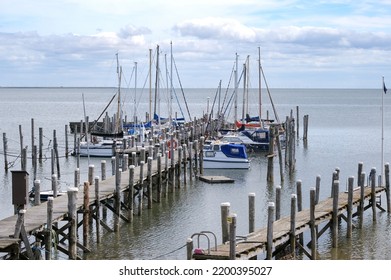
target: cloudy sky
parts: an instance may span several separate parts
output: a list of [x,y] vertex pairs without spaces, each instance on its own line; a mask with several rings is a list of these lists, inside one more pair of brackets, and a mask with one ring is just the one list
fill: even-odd
[[[152,54],[152,69],[156,64],[156,49],[159,44],[161,79],[167,81],[165,74],[171,70],[170,41],[172,45],[174,77],[178,76],[183,87],[217,87],[220,80],[224,86],[229,83],[237,52],[240,72],[248,55],[250,63],[250,86],[257,87],[257,73],[258,47],[261,52],[261,62],[270,88],[306,88],[310,87],[351,88],[377,88],[381,86],[381,76],[389,77],[391,85],[391,0],[365,1],[351,0],[203,0],[38,0],[0,0],[0,86],[116,86],[116,52],[123,70],[123,84],[132,87],[135,83],[139,87],[148,86],[149,61],[150,49]],[[137,63],[137,81],[134,81],[136,63]]]

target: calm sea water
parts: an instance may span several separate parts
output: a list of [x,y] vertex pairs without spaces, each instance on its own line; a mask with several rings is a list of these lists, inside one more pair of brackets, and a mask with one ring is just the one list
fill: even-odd
[[[186,259],[185,241],[193,234],[202,231],[213,231],[217,236],[219,244],[221,239],[220,218],[220,203],[231,202],[231,211],[238,215],[237,235],[245,235],[248,231],[248,193],[256,193],[256,227],[265,227],[267,220],[267,203],[274,200],[275,186],[282,185],[283,206],[282,215],[289,215],[290,195],[294,193],[297,180],[302,180],[305,208],[309,207],[309,189],[315,186],[316,175],[321,175],[321,198],[329,197],[332,173],[336,167],[341,169],[341,189],[345,188],[348,176],[356,176],[358,163],[362,162],[368,175],[371,168],[376,167],[379,175],[381,169],[382,97],[384,104],[384,162],[391,160],[391,105],[390,96],[382,94],[380,89],[273,89],[271,93],[280,119],[284,120],[291,112],[296,116],[296,106],[299,106],[300,136],[296,150],[296,169],[293,175],[285,174],[282,183],[276,167],[275,183],[271,185],[266,182],[267,163],[264,156],[251,155],[251,170],[223,171],[205,170],[206,175],[220,174],[236,179],[234,184],[211,185],[197,180],[164,199],[161,204],[154,204],[153,210],[144,210],[141,218],[136,216],[133,224],[122,224],[120,233],[108,233],[103,230],[102,244],[92,246],[92,253],[87,255],[86,259]],[[9,161],[13,163],[11,170],[20,170],[20,154],[19,124],[23,128],[23,145],[31,147],[31,119],[34,119],[36,140],[38,135],[38,128],[42,126],[44,133],[44,155],[48,158],[39,166],[37,177],[41,182],[43,189],[50,189],[50,154],[52,134],[55,129],[59,140],[61,173],[60,184],[62,190],[73,185],[73,173],[76,166],[76,158],[65,158],[65,125],[72,121],[81,121],[86,113],[92,120],[98,116],[115,93],[115,89],[107,88],[0,88],[0,131],[7,134],[9,150]],[[326,232],[319,240],[319,259],[391,259],[391,220],[387,213],[377,212],[377,223],[372,223],[371,212],[367,211],[363,230],[354,229],[352,239],[345,238],[346,224],[341,222],[338,249],[331,249],[331,232]],[[207,99],[211,110],[216,93],[216,89],[189,89],[184,91],[191,118],[199,117],[208,110]],[[149,91],[138,90],[136,100],[133,90],[124,90],[122,107],[130,119],[134,114],[143,119],[149,108]],[[12,215],[11,194],[11,172],[5,173],[2,155],[0,161],[0,219]],[[302,139],[302,115],[309,115],[309,126],[308,145],[304,146]],[[257,114],[257,93],[254,89],[250,94],[249,110],[252,115]],[[81,181],[87,180],[88,160],[81,158]],[[167,115],[167,98],[161,97],[160,115]],[[185,117],[189,117],[180,91],[176,91]],[[270,102],[265,95],[262,108],[272,113]],[[91,159],[90,163],[99,168],[101,159]],[[29,173],[33,175],[31,161],[27,165]],[[174,98],[174,111],[181,114]],[[74,137],[69,136],[71,144]],[[65,256],[58,255],[59,260]]]

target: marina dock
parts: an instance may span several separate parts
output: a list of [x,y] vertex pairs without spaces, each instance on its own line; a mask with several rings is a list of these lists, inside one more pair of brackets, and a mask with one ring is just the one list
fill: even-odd
[[[311,202],[310,208],[301,210],[301,198],[293,193],[291,201],[291,215],[281,218],[279,216],[279,195],[276,196],[276,202],[270,202],[268,208],[268,219],[266,227],[254,230],[254,194],[249,194],[249,214],[250,234],[238,237],[236,233],[236,214],[229,212],[229,203],[223,203],[221,207],[223,243],[218,246],[215,233],[205,231],[193,234],[187,241],[188,259],[202,260],[211,259],[219,260],[238,259],[256,259],[259,255],[266,254],[266,259],[277,258],[278,254],[294,259],[298,248],[310,259],[317,259],[316,247],[318,238],[329,228],[332,233],[332,247],[338,247],[338,224],[340,220],[346,220],[348,229],[346,234],[351,238],[353,225],[352,218],[358,216],[360,221],[358,227],[362,227],[364,210],[372,209],[374,222],[376,219],[376,208],[390,213],[390,194],[389,165],[386,163],[386,187],[376,186],[375,179],[375,169],[372,170],[372,180],[368,186],[364,186],[365,173],[360,175],[359,187],[353,188],[354,177],[349,178],[349,191],[339,192],[339,180],[334,180],[331,197],[318,202],[317,193],[318,189],[312,188],[310,192]],[[381,206],[380,194],[386,193],[387,210]],[[306,244],[302,238],[305,231],[310,231],[311,240]],[[297,193],[301,195],[301,185],[299,180]],[[208,247],[200,247],[200,241],[205,241],[201,244],[208,244]]]

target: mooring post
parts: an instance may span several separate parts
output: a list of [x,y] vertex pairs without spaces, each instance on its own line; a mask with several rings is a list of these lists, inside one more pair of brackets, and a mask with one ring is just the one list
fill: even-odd
[[360,186],[361,186],[361,175],[363,171],[363,162],[359,162],[358,164],[358,168],[357,172],[358,172],[357,176],[358,180],[357,185]]
[[193,143],[191,142],[190,142],[188,147],[189,161],[189,178],[191,182],[193,179],[193,173],[194,175],[193,166],[193,150],[192,152],[193,147]]
[[69,259],[71,259],[75,260],[77,257],[77,208],[76,206],[78,189],[76,188],[69,188],[67,192],[68,198],[68,217],[70,226],[69,229],[69,237],[68,235],[69,241],[68,247],[69,255]]
[[80,169],[78,168],[76,168],[74,172],[74,186],[75,188],[79,188],[80,182]]
[[34,184],[33,182],[34,188],[34,206],[40,205],[41,204],[40,191],[40,182],[41,184],[40,180],[34,180]]
[[255,228],[255,193],[250,193],[248,194],[249,206],[249,233],[250,233],[254,232]]
[[6,133],[3,133],[3,143],[4,159],[4,167],[6,173],[8,170],[8,161],[7,157],[8,149]]
[[92,164],[90,164],[88,170],[88,179],[89,185],[93,185],[94,179],[94,165]]
[[291,197],[291,209],[290,218],[291,216],[290,225],[290,239],[291,255],[294,260],[296,256],[295,252],[296,248],[296,232],[295,234],[296,228],[296,208],[297,196],[296,194],[292,194]]
[[53,245],[52,236],[52,231],[53,211],[53,197],[48,197],[47,204],[47,222],[45,234],[45,259],[47,260],[51,260],[52,256],[52,243]]
[[95,222],[96,228],[96,240],[98,244],[101,242],[100,231],[100,219],[101,221],[100,214],[100,206],[99,191],[100,193],[99,187],[100,189],[99,183],[100,179],[97,175],[94,179],[95,191],[95,207],[96,224]]
[[161,202],[162,190],[162,172],[161,159],[161,155],[160,151],[157,155],[157,190],[157,202],[159,203]]
[[165,187],[164,194],[165,192],[165,196],[166,198],[168,193],[169,177],[169,165],[168,161],[169,157],[169,152],[167,149],[165,152]]
[[316,198],[315,203],[317,204],[319,203],[320,195],[320,190],[321,176],[319,175],[317,175],[316,180]]
[[233,213],[231,214],[230,214],[228,218],[229,226],[229,239],[230,257],[229,255],[230,260],[235,260],[236,258],[236,233],[237,215]]
[[118,168],[117,167],[115,178],[115,205],[114,226],[114,230],[115,232],[119,232],[119,223],[121,204],[121,191],[120,187],[121,181],[121,177],[122,169]]
[[176,181],[178,189],[182,188],[181,187],[181,182],[180,177],[181,179],[182,165],[183,157],[182,146],[178,146],[177,151],[178,149],[178,161],[177,168]]
[[128,202],[127,200],[128,210],[128,218],[129,222],[132,222],[133,220],[134,206],[134,175],[135,167],[134,165],[130,165],[128,169],[129,169],[129,182],[128,180],[129,187]]
[[204,174],[203,161],[203,151],[204,147],[205,137],[201,136],[203,137],[200,137],[200,144],[199,159],[200,175],[203,175]]
[[230,208],[230,203],[228,202],[224,202],[226,203],[221,203],[221,217],[222,235],[222,242],[223,244],[227,242],[229,239],[228,219]]
[[198,140],[194,140],[194,171],[197,176],[198,174],[198,165],[199,157],[198,158],[199,151],[198,153],[199,148],[199,144]]
[[68,138],[68,125],[65,125],[65,156],[67,159],[69,155]]
[[187,184],[187,160],[188,162],[187,155],[187,145],[185,144],[181,145],[183,146],[183,183],[185,187]]
[[56,174],[52,174],[52,186],[53,196],[55,199],[58,195],[58,189],[57,176]]
[[138,203],[138,216],[141,216],[142,212],[143,198],[143,191],[144,173],[144,161],[141,161],[139,166],[140,166],[139,186]]
[[387,212],[389,213],[391,212],[390,199],[390,166],[388,162],[385,165],[385,182],[386,194]]
[[311,241],[311,254],[312,260],[316,260],[317,258],[316,254],[317,240],[317,236],[315,220],[315,216],[316,198],[316,190],[315,188],[311,188],[310,191],[310,221]]
[[[297,203],[297,210],[298,212],[302,211],[303,208],[302,203],[302,182],[301,180],[297,180],[296,185]],[[304,245],[304,240],[303,233],[300,233],[299,236],[299,241],[301,245]]]
[[347,238],[351,238],[352,234],[352,226],[353,208],[353,192],[354,180],[354,176],[353,178],[352,176],[348,178],[348,196],[347,215]]
[[153,201],[152,194],[153,194],[152,191],[152,163],[153,159],[152,157],[148,157],[147,160],[147,178],[148,176],[147,183],[147,188],[148,202],[148,206],[147,204],[148,209],[152,209],[152,199]]
[[266,247],[267,255],[266,259],[269,260],[273,259],[272,258],[273,248],[273,230],[274,214],[275,206],[274,202],[269,202],[268,205],[268,213],[267,232],[267,245]]
[[84,184],[83,195],[84,193],[83,200],[83,246],[86,248],[90,247],[89,246],[89,240],[88,242],[89,236],[89,192],[89,188],[90,184],[87,180]]
[[363,224],[363,220],[365,207],[364,192],[365,178],[366,174],[365,172],[361,172],[360,177],[360,198],[359,215],[359,227],[362,228]]
[[339,189],[339,180],[335,180],[333,183],[333,203],[332,222],[332,246],[333,248],[337,248],[338,246],[338,209]]
[[376,221],[376,168],[372,168],[371,171],[370,177],[371,181],[371,202],[373,217],[373,221]]
[[39,140],[38,151],[39,149],[38,155],[39,153],[38,158],[40,163],[42,162],[43,154],[43,128],[41,127],[39,127]]
[[112,157],[111,158],[112,173],[112,176],[115,176],[116,170],[116,157],[114,156]]
[[276,210],[275,212],[276,216],[275,219],[278,220],[280,219],[281,207],[281,186],[277,186],[276,189],[276,203],[275,201],[276,208],[275,206]]
[[192,259],[193,249],[194,247],[193,240],[192,238],[188,238],[186,243],[187,253],[187,260],[191,260]]

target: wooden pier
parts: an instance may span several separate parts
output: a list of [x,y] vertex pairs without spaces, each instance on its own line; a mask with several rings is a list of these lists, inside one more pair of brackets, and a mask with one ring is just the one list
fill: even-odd
[[[192,157],[198,157],[198,153],[202,150],[203,137],[199,137],[201,141],[195,140],[195,145],[191,142],[188,150],[186,143],[170,151],[166,148],[163,156],[160,149],[156,155],[152,153],[146,158],[145,148],[141,147],[136,158],[133,151],[129,150],[133,157],[128,157],[127,153],[122,153],[112,158],[114,175],[106,178],[106,161],[102,160],[101,177],[95,175],[94,165],[89,167],[88,179],[81,188],[75,187],[69,188],[66,195],[58,196],[38,205],[20,210],[16,215],[0,220],[0,252],[5,253],[5,259],[41,259],[41,252],[33,250],[37,248],[45,251],[45,259],[51,259],[51,248],[54,246],[71,259],[81,259],[79,252],[89,252],[88,237],[91,233],[90,222],[95,220],[95,227],[96,241],[100,243],[100,234],[103,229],[112,232],[119,231],[120,221],[131,222],[135,215],[141,216],[144,208],[152,209],[154,201],[159,203],[162,196],[166,196],[182,186],[180,185],[186,183],[188,175],[191,181],[196,172],[202,172],[202,167],[188,166],[188,161],[193,162]],[[107,213],[107,209],[113,212],[113,226],[107,225],[101,217],[102,213]],[[75,186],[80,186],[80,175],[78,170],[75,170]],[[79,227],[82,227],[82,238],[78,239]],[[123,171],[120,167],[124,157],[129,162],[122,164]],[[53,237],[54,233],[58,236],[58,240]],[[191,170],[191,174],[187,174],[187,169]],[[148,201],[144,207],[144,200]]]
[[[289,258],[295,258],[297,247],[310,259],[317,259],[317,239],[329,228],[332,232],[332,247],[338,247],[338,221],[342,219],[347,222],[347,235],[351,238],[353,225],[352,217],[359,216],[359,227],[362,227],[363,212],[368,209],[372,209],[374,222],[376,218],[376,208],[390,213],[390,194],[389,165],[386,163],[386,187],[376,186],[375,178],[376,170],[372,168],[371,175],[371,181],[368,186],[364,186],[365,173],[360,173],[359,187],[353,188],[354,177],[349,177],[349,189],[345,192],[339,192],[339,180],[334,180],[330,197],[318,202],[320,180],[317,180],[317,188],[312,188],[310,192],[310,209],[301,210],[301,182],[297,181],[297,194],[292,194],[291,205],[291,216],[279,218],[279,197],[278,187],[276,193],[276,202],[270,202],[268,208],[268,219],[266,227],[254,231],[254,194],[249,194],[249,234],[241,237],[236,236],[236,214],[229,214],[229,203],[223,203],[221,207],[223,244],[217,245],[216,234],[206,231],[194,234],[187,240],[188,259],[202,260],[209,259],[256,259],[258,255],[266,253],[266,259],[275,258],[281,252],[288,253]],[[386,192],[387,210],[383,209],[378,200],[382,192]],[[207,240],[208,248],[193,248],[196,239],[198,247],[202,239]],[[311,234],[311,240],[305,245],[303,238],[303,233],[309,230]],[[318,229],[321,225],[325,225],[322,229]],[[337,173],[335,179],[339,179]]]

